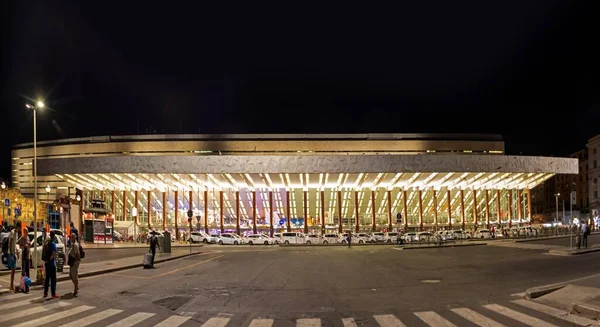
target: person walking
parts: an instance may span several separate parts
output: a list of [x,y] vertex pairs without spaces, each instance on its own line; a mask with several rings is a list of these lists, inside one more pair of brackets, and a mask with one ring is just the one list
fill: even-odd
[[79,289],[78,284],[78,270],[80,263],[81,259],[81,255],[79,249],[79,244],[76,233],[70,233],[70,242],[71,246],[69,250],[68,255],[69,275],[74,287],[74,291],[72,293],[73,296],[76,297]]
[[17,262],[17,252],[16,248],[17,240],[17,232],[20,228],[20,223],[17,222],[16,226],[10,232],[8,242],[8,248],[7,265],[11,272],[10,286],[9,290],[13,291],[15,290],[14,285],[14,279]]
[[151,233],[151,236],[149,241],[150,245],[150,250],[152,254],[152,256],[151,267],[154,268],[154,263],[156,250],[157,246],[160,250],[160,247],[158,243],[158,239],[156,235],[156,233]]
[[60,298],[56,293],[56,264],[55,260],[56,254],[56,244],[54,243],[55,235],[54,231],[51,231],[49,236],[44,244],[42,251],[42,259],[44,262],[45,273],[44,286],[44,298],[48,298],[48,289],[50,285],[50,289],[51,287],[52,298]]
[[582,234],[582,246],[585,248],[589,247],[588,246],[588,236],[590,233],[590,229],[588,224],[584,221],[581,226]]
[[351,231],[349,231],[347,237],[348,248],[350,248],[351,247],[352,235]]

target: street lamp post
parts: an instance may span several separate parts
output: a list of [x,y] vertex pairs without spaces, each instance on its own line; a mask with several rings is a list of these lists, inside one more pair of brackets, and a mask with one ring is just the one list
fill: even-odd
[[48,184],[45,189],[47,196],[47,205],[46,203],[47,211],[47,218],[46,216],[47,221],[44,225],[45,227],[45,225],[50,223],[50,211],[49,198],[49,194],[51,190],[50,186]]
[[[37,109],[43,109],[45,104],[41,101],[38,101],[35,105],[27,104],[25,106],[33,111],[33,135],[34,155],[33,162],[34,184],[34,202],[33,207],[34,229],[34,240],[37,240],[38,223],[37,222],[37,195],[38,191],[37,186],[37,129],[36,125],[37,125],[36,117]],[[38,253],[37,246],[34,246],[34,257],[33,261],[37,271],[39,266],[38,263]]]
[[555,231],[557,231],[556,227],[557,227],[559,211],[559,209],[558,205],[559,201],[560,193],[556,193],[555,195],[556,203],[556,213],[554,227],[555,227]]
[[[6,186],[5,182],[2,182],[0,185],[1,191],[2,189],[2,197],[1,202],[2,200],[2,204],[3,210],[2,208],[2,213],[0,216],[0,218],[5,218],[1,220],[4,221],[6,220],[6,213],[5,202],[4,197],[5,199],[4,193]],[[1,223],[4,224],[4,222]]]
[[[134,206],[131,210],[131,215],[134,221],[134,234],[135,242],[137,245],[136,228],[136,219],[138,212],[137,213],[137,208]],[[137,198],[137,195],[136,196]]]

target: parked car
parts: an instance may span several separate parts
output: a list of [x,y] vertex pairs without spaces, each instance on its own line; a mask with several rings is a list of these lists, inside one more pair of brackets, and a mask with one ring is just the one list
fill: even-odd
[[192,243],[203,243],[207,244],[208,243],[212,243],[212,239],[211,236],[204,232],[191,232],[189,242]]
[[286,233],[282,233],[281,240],[282,244],[305,244],[306,242],[306,237],[303,233],[297,232],[284,232]]
[[273,244],[273,240],[268,236],[261,234],[252,234],[245,237],[245,242],[250,245],[261,244],[267,245],[272,244]]
[[218,244],[223,245],[225,244],[230,245],[236,245],[243,244],[242,238],[239,236],[235,234],[229,233],[224,233],[219,235],[219,237]]
[[332,234],[327,234],[323,235],[322,242],[322,244],[333,244],[340,243],[338,235],[336,234],[330,233]]
[[389,243],[397,243],[399,238],[401,238],[401,233],[395,232],[386,232],[384,236],[384,242]]

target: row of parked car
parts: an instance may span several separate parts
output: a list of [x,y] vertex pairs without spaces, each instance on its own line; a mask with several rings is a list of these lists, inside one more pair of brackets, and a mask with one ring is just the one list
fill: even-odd
[[[233,233],[209,234],[199,231],[197,232],[192,232],[188,241],[192,243],[219,244],[228,244],[239,245],[243,244],[254,245],[293,244],[347,244],[348,240],[348,233],[329,233],[321,235],[315,234],[306,234],[299,232],[293,232],[275,233],[272,237],[265,234],[254,234],[242,236]],[[352,233],[350,241],[354,243],[362,244],[367,243],[395,243],[428,242],[435,238],[445,241],[461,239],[470,239],[474,237],[470,232],[462,230],[447,230],[435,232],[411,232],[407,233],[393,232]],[[481,236],[476,233],[476,237]]]

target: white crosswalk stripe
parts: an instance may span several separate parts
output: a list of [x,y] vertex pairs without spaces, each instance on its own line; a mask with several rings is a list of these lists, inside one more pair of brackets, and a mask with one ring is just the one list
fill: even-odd
[[155,315],[154,313],[149,313],[139,312],[121,320],[110,325],[107,327],[130,327],[139,323]]
[[321,319],[317,318],[300,318],[302,319],[297,319],[296,324],[297,327],[321,327]]
[[211,318],[202,325],[202,327],[225,327],[228,323],[230,320],[230,318],[222,317],[217,317],[215,318]]
[[389,314],[391,315],[377,315],[373,316],[376,321],[378,322],[381,327],[405,327],[405,325],[394,315]]
[[13,327],[33,327],[48,323],[71,316],[93,309],[95,307],[89,306],[84,305],[70,309],[65,311],[59,312],[42,317],[15,325]]
[[522,313],[500,305],[496,304],[489,304],[483,306],[488,309],[515,320],[532,327],[555,327],[557,326],[543,321],[539,319]]
[[356,322],[355,324],[354,318],[342,318],[342,322],[344,327],[357,327]]
[[479,313],[467,308],[455,308],[450,310],[480,327],[506,327],[506,326],[495,321]]
[[191,318],[192,317],[186,316],[170,316],[170,317],[159,323],[154,326],[157,327],[177,327],[181,325]]
[[570,322],[579,326],[588,326],[592,325],[597,324],[597,321],[580,316],[570,314],[569,312],[531,301],[521,299],[512,301],[513,303],[535,310],[566,321]]
[[415,312],[414,314],[430,326],[435,327],[458,327],[438,314],[432,311],[427,311],[425,312]]
[[12,302],[0,305],[0,311],[8,309],[17,308],[23,306],[27,306],[31,305],[31,299],[24,299],[26,300],[15,301],[17,302]]
[[271,327],[273,324],[274,320],[272,319],[253,319],[249,326],[247,327]]
[[117,314],[123,312],[123,310],[115,309],[108,309],[83,318],[66,324],[61,325],[61,327],[84,327],[90,325]]
[[3,302],[11,300],[18,298],[24,297],[28,296],[31,297],[31,294],[21,293],[13,293],[15,294],[11,294],[3,296],[0,297],[0,302]]
[[17,311],[9,313],[4,313],[0,314],[0,322],[3,322],[22,317],[34,315],[39,313],[66,306],[70,305],[65,302],[56,302],[49,304],[45,305],[41,305],[33,307],[27,306],[22,307],[22,310]]

